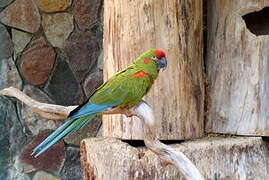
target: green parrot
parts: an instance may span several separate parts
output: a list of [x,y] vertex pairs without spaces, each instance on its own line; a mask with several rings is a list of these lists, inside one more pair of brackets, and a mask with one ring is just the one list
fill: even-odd
[[115,74],[106,82],[97,89],[89,98],[85,103],[79,106],[70,113],[66,122],[57,129],[42,142],[34,149],[32,155],[36,157],[40,155],[53,145],[58,141],[68,135],[74,132],[87,125],[99,112],[113,108],[130,108],[140,103],[142,99],[149,91],[158,75],[159,69],[165,69],[167,65],[166,57],[164,51],[157,49],[152,49],[145,52],[134,60],[133,64],[129,66],[124,70]]

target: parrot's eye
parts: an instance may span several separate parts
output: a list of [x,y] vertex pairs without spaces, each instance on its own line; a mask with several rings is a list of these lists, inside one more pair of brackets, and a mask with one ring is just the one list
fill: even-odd
[[155,55],[154,57],[153,55],[152,60],[157,61],[158,59]]

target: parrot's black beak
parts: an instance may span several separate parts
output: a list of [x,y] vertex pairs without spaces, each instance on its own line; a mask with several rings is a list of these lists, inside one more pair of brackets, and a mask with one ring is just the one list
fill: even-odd
[[167,66],[167,62],[166,58],[162,57],[164,58],[159,59],[157,62],[157,66],[159,70],[161,69],[165,70]]

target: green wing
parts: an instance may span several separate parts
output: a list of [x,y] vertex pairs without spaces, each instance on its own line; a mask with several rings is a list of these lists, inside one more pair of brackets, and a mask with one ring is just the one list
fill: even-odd
[[130,107],[135,105],[139,103],[144,95],[146,94],[152,85],[153,81],[150,77],[135,78],[133,75],[139,70],[133,66],[129,66],[127,69],[121,72],[116,74],[113,76],[104,84],[99,88],[97,90],[90,98],[89,100],[91,103],[98,104],[117,104],[116,106],[119,107]]

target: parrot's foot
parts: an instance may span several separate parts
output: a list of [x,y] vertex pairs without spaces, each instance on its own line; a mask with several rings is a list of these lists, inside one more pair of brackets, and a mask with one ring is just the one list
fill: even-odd
[[137,115],[132,109],[126,108],[112,108],[101,112],[99,113],[103,115],[112,114],[123,114],[127,116],[128,117],[137,116]]

